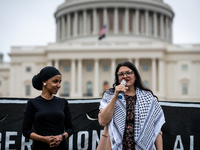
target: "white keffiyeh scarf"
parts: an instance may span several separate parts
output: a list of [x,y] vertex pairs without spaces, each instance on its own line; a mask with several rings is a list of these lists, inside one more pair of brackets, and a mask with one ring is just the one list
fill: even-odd
[[[142,90],[138,88],[136,90],[136,94],[137,98],[135,108],[135,125],[134,129],[135,131],[134,136],[136,144],[135,147],[136,150],[152,150],[156,138],[160,131],[162,126],[165,122],[164,114],[161,107],[158,102],[157,100],[150,92]],[[126,115],[126,101],[124,97],[122,99],[118,99],[116,103],[114,112],[113,117],[109,124],[108,128],[111,142],[112,150],[122,150],[123,145],[122,144],[123,136],[125,127]],[[114,95],[115,94],[108,90],[104,93],[104,95],[100,103],[100,105],[99,109],[104,109],[108,104]]]

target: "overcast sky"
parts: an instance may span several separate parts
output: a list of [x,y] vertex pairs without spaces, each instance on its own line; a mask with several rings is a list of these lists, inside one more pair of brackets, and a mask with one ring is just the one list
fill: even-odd
[[[0,53],[4,53],[4,62],[9,62],[11,58],[7,55],[10,52],[11,46],[46,46],[48,43],[55,42],[56,27],[55,24],[54,13],[59,5],[63,3],[66,0],[0,0]],[[171,6],[175,14],[173,22],[173,44],[200,44],[200,0],[163,0]]]

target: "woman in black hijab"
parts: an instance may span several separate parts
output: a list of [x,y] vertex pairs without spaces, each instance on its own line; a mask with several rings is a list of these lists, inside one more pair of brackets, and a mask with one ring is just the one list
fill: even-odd
[[[66,139],[70,137],[73,132],[72,119],[71,114],[68,103],[66,99],[53,96],[57,93],[61,86],[60,84],[62,79],[60,72],[54,67],[49,66],[42,69],[38,74],[33,77],[32,82],[33,87],[38,90],[42,90],[41,95],[33,99],[28,100],[24,113],[23,124],[22,131],[24,136],[33,140],[32,150],[64,150],[68,149],[66,143]],[[32,125],[34,126],[34,130],[32,130]]]

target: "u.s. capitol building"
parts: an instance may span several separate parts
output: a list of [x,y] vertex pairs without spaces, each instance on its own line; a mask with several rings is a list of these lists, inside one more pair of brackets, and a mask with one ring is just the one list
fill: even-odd
[[[0,63],[0,97],[34,97],[41,94],[32,87],[31,78],[36,74],[45,66],[50,65],[59,69],[63,77],[60,90],[58,94],[62,97],[75,98],[100,98],[105,89],[113,85],[115,68],[120,61],[127,60],[133,62],[139,71],[143,80],[144,85],[151,89],[161,100],[168,101],[196,101],[200,102],[200,45],[175,45],[172,38],[173,32],[172,28],[174,13],[170,6],[164,3],[163,0],[67,0],[58,7],[55,13],[56,31],[56,42],[45,46],[25,47],[12,47],[10,53],[11,63]],[[105,37],[99,40],[99,32],[104,25],[106,32]]]

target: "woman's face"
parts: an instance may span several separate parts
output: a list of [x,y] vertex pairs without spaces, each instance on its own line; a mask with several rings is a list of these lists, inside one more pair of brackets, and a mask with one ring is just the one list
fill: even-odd
[[129,67],[123,66],[121,67],[120,67],[117,74],[118,74],[119,83],[122,83],[120,82],[124,79],[126,81],[126,85],[127,87],[132,86],[134,86],[134,83],[136,79],[134,73]]
[[61,75],[58,75],[54,76],[46,81],[45,84],[46,82],[46,86],[45,87],[47,91],[51,94],[57,94],[57,93],[61,86],[60,84],[62,79],[62,76]]

